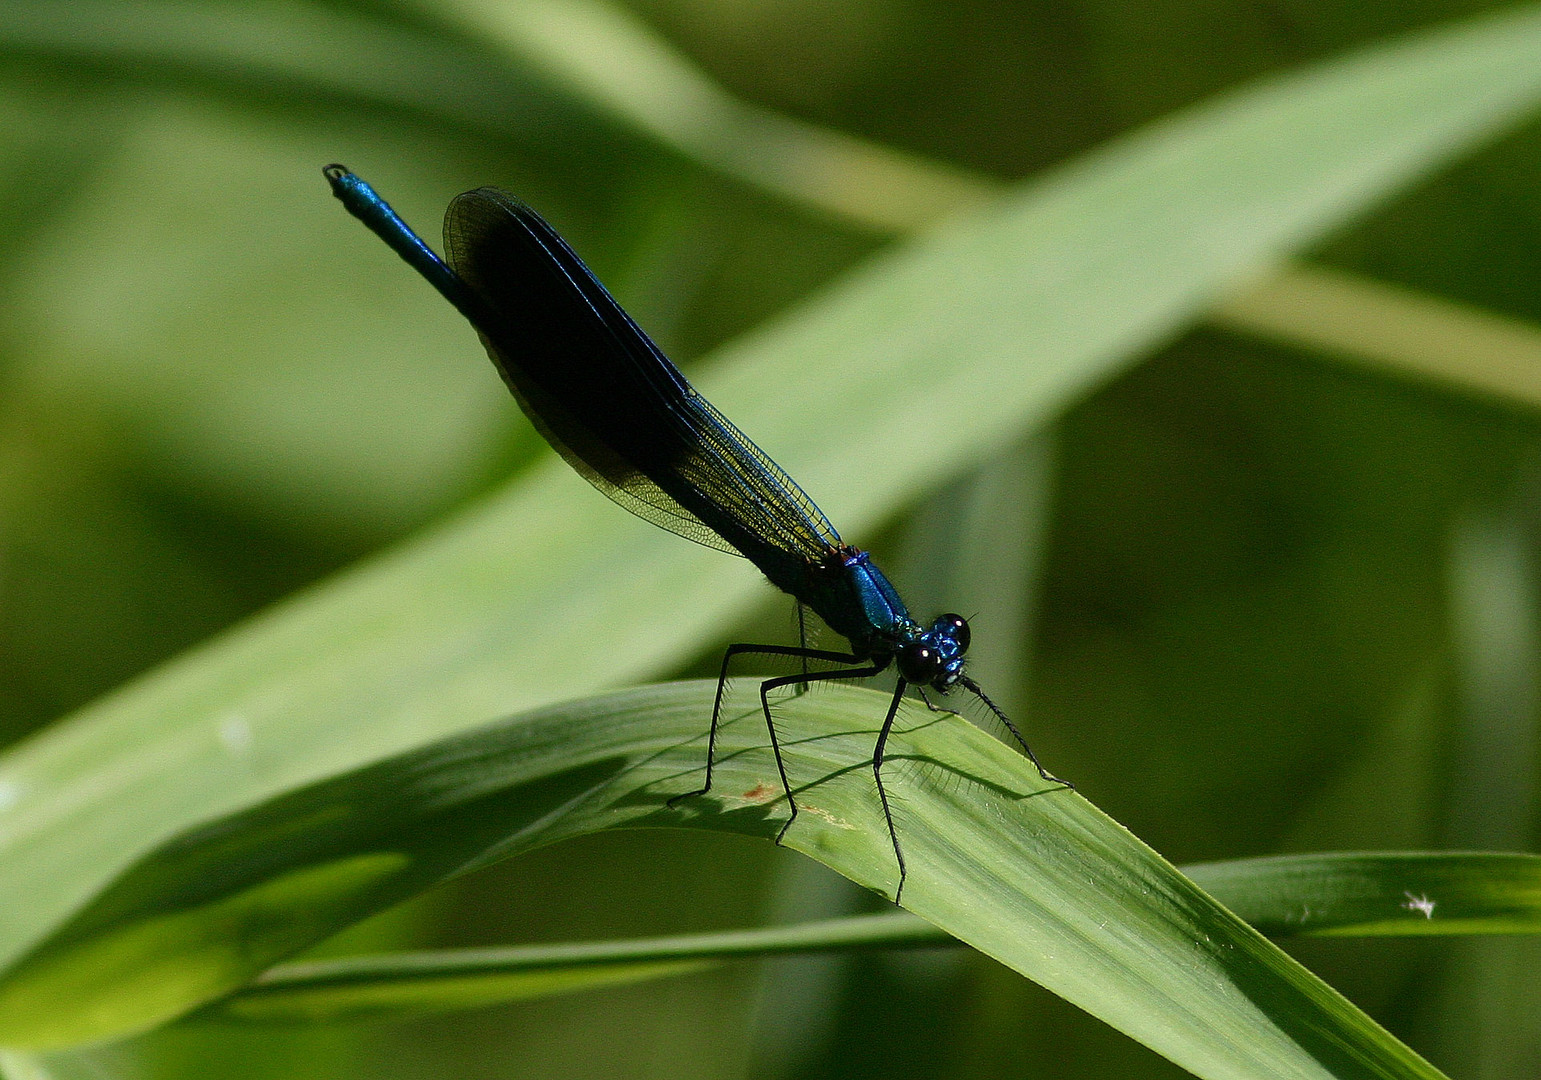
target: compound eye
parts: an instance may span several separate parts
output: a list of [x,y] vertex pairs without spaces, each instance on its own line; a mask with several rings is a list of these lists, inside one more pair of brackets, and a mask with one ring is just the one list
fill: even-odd
[[899,657],[900,672],[908,682],[922,684],[931,684],[941,673],[943,662],[941,656],[934,648],[917,642],[904,650]]
[[937,617],[932,626],[933,633],[950,638],[957,643],[959,653],[967,652],[970,645],[971,634],[968,622],[962,616],[955,613],[947,613]]

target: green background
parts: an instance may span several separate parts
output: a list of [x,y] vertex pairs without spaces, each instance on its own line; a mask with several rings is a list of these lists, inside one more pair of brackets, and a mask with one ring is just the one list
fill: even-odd
[[[616,118],[550,70],[492,45],[460,4],[131,4],[12,3],[0,23],[0,722],[14,742],[224,627],[479,498],[543,452],[458,318],[328,197],[318,166],[340,159],[373,181],[427,236],[454,192],[496,182],[543,209],[663,347],[686,367],[879,250],[894,233],[785,196]],[[1536,832],[1534,509],[1541,470],[1534,409],[1428,387],[1211,327],[1195,327],[974,472],[916,492],[864,536],[918,611],[957,608],[974,617],[978,678],[1025,723],[1043,760],[1173,862],[1331,848],[1531,848]],[[1124,4],[652,0],[630,10],[725,88],[757,106],[953,166],[982,182],[1017,180],[1233,85],[1483,9],[1483,4]],[[956,950],[743,963],[698,975],[425,1021],[306,1029],[175,1026],[74,1060],[82,1075],[282,1077],[1137,1077],[1182,1073],[993,962]],[[798,856],[734,836],[653,830],[588,837],[475,874],[354,931],[353,948],[527,942],[714,929],[880,908],[882,902]],[[1529,126],[1418,184],[1312,251],[1312,259],[1531,321],[1541,318],[1541,130]],[[1541,1059],[1536,946],[1523,940],[1316,941],[1291,950],[1437,1065],[1458,1077],[1532,1077]],[[718,638],[665,661],[639,649],[638,676],[709,675],[726,640],[792,638],[791,604],[765,590]],[[900,437],[900,453],[946,457],[945,447]],[[910,415],[875,418],[902,434]]]

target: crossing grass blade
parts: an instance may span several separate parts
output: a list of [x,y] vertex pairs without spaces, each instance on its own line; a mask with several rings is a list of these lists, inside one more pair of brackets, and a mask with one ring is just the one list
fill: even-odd
[[460,1009],[683,974],[728,959],[880,947],[954,946],[957,941],[930,924],[901,911],[758,929],[657,938],[553,945],[431,951],[341,958],[279,965],[236,994],[215,1004],[208,1012],[216,1018],[261,1021],[305,1021],[369,1015],[394,1016]]
[[1194,864],[1183,871],[1258,929],[1272,936],[1419,936],[1529,934],[1541,933],[1541,855],[1499,852],[1338,852]]
[[[891,912],[737,931],[626,940],[376,954],[280,964],[208,1011],[218,1018],[272,1022],[299,1022],[360,1016],[398,1016],[469,1008],[676,975],[724,960],[873,948],[934,948],[961,944],[948,933],[905,912]],[[1178,868],[1246,922],[1270,937],[1531,934],[1541,932],[1541,856],[1495,852],[1366,852],[1267,857],[1183,866]]]
[[[300,1022],[366,1015],[394,1017],[471,1008],[683,974],[717,961],[858,949],[943,948],[961,943],[942,929],[903,911],[735,931],[609,941],[377,954],[280,964],[207,1011],[217,1019]],[[1390,937],[1480,934],[1538,934],[1541,930],[1541,856],[1488,852],[1333,852],[1320,855],[1284,855],[1181,866],[1182,872],[1268,938],[1312,934],[1334,937]]]

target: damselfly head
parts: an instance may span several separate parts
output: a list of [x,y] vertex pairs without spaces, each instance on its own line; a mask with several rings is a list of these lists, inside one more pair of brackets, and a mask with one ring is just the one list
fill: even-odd
[[904,643],[896,650],[895,659],[901,675],[911,683],[930,686],[943,692],[951,688],[962,675],[965,654],[970,644],[970,627],[963,617],[953,612],[936,617],[930,627]]

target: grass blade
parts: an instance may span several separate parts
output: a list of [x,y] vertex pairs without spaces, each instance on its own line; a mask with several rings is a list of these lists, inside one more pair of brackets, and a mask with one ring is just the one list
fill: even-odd
[[262,1021],[307,1021],[374,1014],[396,1015],[474,1007],[679,974],[725,959],[819,952],[869,947],[948,946],[957,942],[930,924],[905,913],[896,912],[742,931],[620,941],[388,954],[279,965],[211,1010],[216,1017]]
[[1532,934],[1541,932],[1541,855],[1496,852],[1373,852],[1298,855],[1197,864],[1184,871],[1258,929],[1271,935],[1400,936],[1495,934]]
[[1541,330],[1528,322],[1331,268],[1299,266],[1285,269],[1215,307],[1208,317],[1214,325],[1305,348],[1384,372],[1531,411],[1541,408]]

